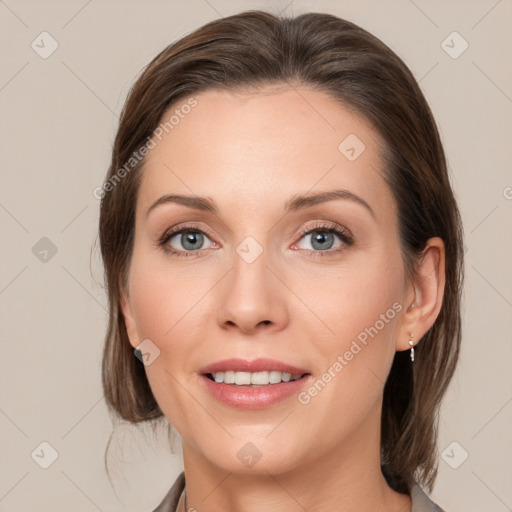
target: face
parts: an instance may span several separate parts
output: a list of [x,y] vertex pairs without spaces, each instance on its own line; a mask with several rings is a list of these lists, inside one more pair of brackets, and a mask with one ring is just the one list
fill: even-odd
[[[233,472],[284,472],[325,454],[347,452],[371,432],[379,432],[383,387],[397,347],[398,332],[405,307],[407,288],[400,248],[396,204],[384,180],[378,152],[379,136],[369,123],[323,93],[304,88],[275,88],[237,95],[212,89],[193,96],[197,102],[156,144],[146,159],[136,205],[135,240],[123,310],[130,339],[134,348],[145,340],[152,361],[145,367],[150,386],[165,416],[181,435],[184,449],[211,464]],[[299,381],[252,386],[215,382],[203,374],[205,367],[233,357],[248,362],[269,358],[274,362],[252,367],[230,362],[231,368],[276,371],[288,364],[304,375]],[[261,457],[250,469],[246,455]],[[246,373],[233,376],[243,384]],[[171,108],[166,120],[179,105]]]

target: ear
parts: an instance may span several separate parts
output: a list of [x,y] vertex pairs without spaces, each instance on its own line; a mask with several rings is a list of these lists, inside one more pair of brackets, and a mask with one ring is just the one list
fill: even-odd
[[407,350],[411,348],[408,342],[412,339],[415,346],[434,323],[441,309],[444,294],[445,282],[445,248],[442,238],[434,237],[428,240],[414,278],[408,287],[405,312],[402,319],[396,346],[397,351]]
[[139,337],[133,312],[128,292],[123,291],[121,294],[121,308],[123,315],[127,333],[131,345],[135,348],[140,344]]

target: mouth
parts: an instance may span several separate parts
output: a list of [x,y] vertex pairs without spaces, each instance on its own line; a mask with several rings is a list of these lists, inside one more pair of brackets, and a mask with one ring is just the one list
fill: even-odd
[[202,368],[198,372],[201,384],[207,393],[212,397],[223,404],[233,408],[250,410],[267,408],[296,395],[315,379],[308,369],[295,366],[280,360],[263,358],[253,360],[234,358],[215,362]]
[[[237,364],[224,361],[205,368],[200,373],[200,382],[206,392],[213,398],[225,406],[236,409],[255,410],[269,408],[296,396],[306,387],[311,384],[314,379],[311,373],[295,367],[269,360],[249,363],[238,360]],[[228,369],[235,367],[238,369]],[[245,371],[250,369],[254,371]]]

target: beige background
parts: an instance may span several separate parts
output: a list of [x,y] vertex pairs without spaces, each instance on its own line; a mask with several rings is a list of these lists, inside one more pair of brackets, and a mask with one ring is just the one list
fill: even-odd
[[[208,21],[254,7],[293,14],[316,11],[332,13],[358,23],[382,39],[405,60],[421,84],[440,127],[466,229],[467,266],[462,361],[442,408],[439,449],[440,473],[432,497],[449,512],[511,511],[512,507],[512,381],[510,377],[512,312],[512,185],[510,139],[512,131],[511,0],[451,1],[245,1],[214,0],[166,1],[43,1],[0,0],[0,96],[2,160],[0,195],[1,244],[0,301],[2,339],[0,417],[0,511],[151,511],[182,469],[180,455],[170,455],[164,440],[152,442],[145,438],[143,429],[119,425],[113,437],[111,484],[103,468],[103,455],[112,426],[103,401],[100,379],[100,361],[106,315],[98,251],[92,249],[96,236],[99,204],[91,192],[103,182],[120,110],[129,88],[144,65],[167,44]],[[462,49],[463,39],[446,38],[456,30],[470,46],[457,59],[447,54]],[[49,36],[38,36],[45,30],[58,42],[58,49],[45,60],[39,54],[52,48]],[[47,441],[59,456],[47,470],[39,466],[51,461],[51,448],[41,443]],[[43,253],[49,241],[39,242],[44,236],[51,240],[58,252]]]

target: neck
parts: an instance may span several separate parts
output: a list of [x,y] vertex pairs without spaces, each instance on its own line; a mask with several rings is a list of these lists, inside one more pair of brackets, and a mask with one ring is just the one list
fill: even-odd
[[235,472],[228,467],[224,468],[213,463],[183,440],[183,454],[187,494],[187,510],[196,510],[200,512],[223,512],[227,510],[249,512],[259,512],[263,510],[271,512],[321,512],[329,511],[344,512],[411,512],[411,497],[398,493],[389,487],[381,471],[380,462],[380,407],[371,412],[365,423],[356,429],[356,433],[335,447],[328,447],[324,452],[305,460],[288,471],[279,473],[267,471],[257,464],[247,472]]

